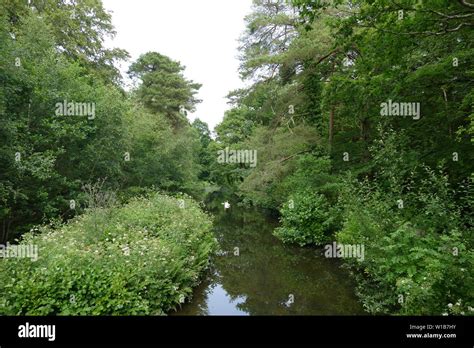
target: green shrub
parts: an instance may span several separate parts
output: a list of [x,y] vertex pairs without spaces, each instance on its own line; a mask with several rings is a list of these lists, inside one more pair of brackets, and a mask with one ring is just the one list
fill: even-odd
[[[365,258],[362,262],[350,259],[345,260],[356,269],[355,275],[358,280],[358,293],[366,309],[371,313],[400,314],[410,315],[473,314],[472,309],[473,304],[472,290],[474,286],[472,274],[474,255],[472,251],[472,230],[463,223],[460,213],[465,207],[453,204],[454,196],[447,179],[441,172],[437,173],[425,167],[422,175],[414,173],[406,179],[408,190],[382,188],[376,180],[369,183],[355,183],[344,195],[346,206],[344,227],[337,235],[337,242],[344,244],[365,244]],[[401,198],[405,205],[400,209],[396,202]]]
[[308,191],[304,191],[291,196],[289,202],[282,207],[280,220],[281,226],[275,229],[274,234],[276,236],[286,243],[296,243],[302,246],[310,244],[320,245],[329,241],[331,235],[337,228],[337,223],[339,219],[339,215],[336,209],[330,206],[325,196],[320,194],[315,194]]
[[162,315],[176,308],[185,297],[189,297],[199,281],[201,273],[208,265],[209,257],[216,245],[211,231],[212,223],[210,217],[201,211],[197,203],[184,195],[178,199],[155,193],[147,198],[135,198],[125,206],[107,209],[98,208],[88,212],[56,230],[46,226],[39,228],[40,234],[28,233],[20,243],[38,245],[38,261],[25,258],[7,258],[0,261],[0,314],[8,315]]

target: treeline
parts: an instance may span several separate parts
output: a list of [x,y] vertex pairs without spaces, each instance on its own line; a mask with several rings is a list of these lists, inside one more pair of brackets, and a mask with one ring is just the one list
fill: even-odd
[[103,38],[114,33],[110,17],[99,0],[86,1],[78,0],[0,1],[0,246],[0,315],[164,315],[182,305],[192,294],[192,288],[198,284],[215,247],[211,219],[190,196],[199,197],[203,190],[206,171],[202,165],[204,144],[210,141],[208,126],[200,121],[190,125],[185,114],[199,102],[195,97],[200,85],[183,78],[183,65],[155,52],[147,52],[131,65],[128,73],[135,86],[131,91],[125,91],[117,63],[129,57],[125,51],[103,47]]
[[66,220],[85,210],[88,197],[82,186],[89,184],[100,185],[103,190],[115,191],[123,201],[149,188],[196,195],[201,191],[203,172],[201,163],[202,142],[210,138],[206,123],[198,122],[196,128],[188,123],[185,113],[200,101],[194,97],[201,85],[185,79],[182,74],[184,67],[169,58],[154,52],[146,53],[131,65],[129,73],[136,86],[132,91],[124,90],[117,63],[128,58],[128,53],[120,49],[106,49],[103,45],[104,38],[114,34],[110,14],[105,11],[100,0],[0,1],[0,243],[11,241],[36,225],[53,219]]
[[258,164],[255,169],[246,164],[213,165],[210,176],[213,180],[239,192],[244,202],[280,210],[281,226],[274,233],[284,241],[306,245],[323,245],[334,242],[365,247],[365,260],[345,259],[358,281],[358,295],[369,313],[409,314],[472,314],[474,284],[472,275],[473,263],[473,177],[474,88],[474,5],[466,1],[399,1],[373,0],[341,1],[278,1],[254,0],[253,12],[246,18],[247,30],[241,41],[241,76],[252,82],[251,87],[230,92],[229,99],[232,107],[216,130],[217,138],[209,147],[211,153],[223,148],[258,150]]

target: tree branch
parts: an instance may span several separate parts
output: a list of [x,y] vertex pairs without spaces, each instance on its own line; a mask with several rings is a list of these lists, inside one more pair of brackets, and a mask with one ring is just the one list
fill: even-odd
[[310,149],[308,150],[304,150],[289,156],[284,158],[280,160],[280,163],[282,163],[288,160],[292,159],[292,158],[302,154],[311,152],[314,150]]
[[459,0],[459,3],[464,6],[471,8],[474,8],[474,4],[467,2],[467,0]]

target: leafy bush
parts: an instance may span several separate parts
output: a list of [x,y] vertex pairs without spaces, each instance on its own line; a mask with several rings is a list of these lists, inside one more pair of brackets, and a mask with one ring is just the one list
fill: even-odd
[[0,261],[0,313],[7,315],[162,315],[175,308],[186,297],[191,295],[192,289],[199,281],[201,272],[208,266],[209,256],[216,246],[211,231],[211,219],[199,208],[198,204],[185,195],[179,199],[155,193],[147,198],[136,198],[123,207],[94,209],[56,230],[48,226],[39,227],[40,235],[31,232],[24,236],[21,245],[38,245],[38,260],[34,261],[26,258],[7,258]]
[[302,246],[309,244],[315,244],[319,245],[328,242],[331,234],[337,229],[337,223],[339,215],[335,209],[329,205],[328,201],[324,195],[304,191],[296,194],[290,197],[290,201],[280,210],[281,214],[280,222],[282,226],[275,229],[274,234],[283,241],[289,243],[296,243]]
[[[365,261],[345,260],[354,267],[358,282],[358,292],[366,309],[372,313],[395,313],[411,315],[436,315],[452,313],[453,303],[456,303],[456,314],[472,314],[473,297],[472,299],[473,278],[470,272],[473,268],[474,256],[472,250],[472,230],[463,224],[460,211],[466,208],[454,204],[454,193],[450,188],[447,177],[428,168],[424,168],[420,173],[407,176],[403,190],[386,187],[387,179],[383,179],[384,187],[375,180],[370,183],[357,181],[344,195],[346,206],[346,217],[343,229],[336,234],[338,242],[344,244],[365,244]],[[403,209],[399,207],[396,202],[401,199],[404,203]]]

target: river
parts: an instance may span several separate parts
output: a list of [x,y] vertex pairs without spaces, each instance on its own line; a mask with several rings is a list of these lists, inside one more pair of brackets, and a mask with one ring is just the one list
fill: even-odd
[[[204,280],[194,291],[193,298],[172,315],[360,315],[365,313],[354,293],[355,285],[346,269],[341,268],[340,260],[325,258],[321,249],[285,245],[271,234],[278,223],[278,219],[263,210],[239,207],[235,202],[218,195],[207,204],[208,209],[215,217],[214,232],[220,246],[220,250]],[[222,203],[227,200],[231,203],[230,209],[225,210]]]

